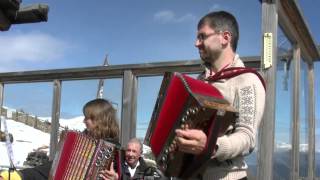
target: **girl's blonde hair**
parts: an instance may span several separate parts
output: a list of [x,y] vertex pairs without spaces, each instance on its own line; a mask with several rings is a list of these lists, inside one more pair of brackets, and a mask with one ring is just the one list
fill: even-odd
[[83,108],[83,113],[85,117],[86,118],[90,118],[95,124],[95,126],[93,130],[88,132],[88,134],[98,139],[111,139],[118,142],[119,140],[119,126],[117,122],[116,113],[116,111],[108,100],[102,99],[96,99],[86,103]]

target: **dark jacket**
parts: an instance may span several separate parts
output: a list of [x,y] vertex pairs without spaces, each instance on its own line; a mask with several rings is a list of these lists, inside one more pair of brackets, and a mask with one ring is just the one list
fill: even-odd
[[27,168],[20,171],[22,175],[22,179],[25,180],[47,180],[49,175],[50,170],[52,165],[52,161],[48,162],[43,164],[44,165],[37,166],[33,168]]
[[140,158],[139,160],[139,164],[140,163],[135,172],[134,176],[131,179],[130,173],[128,167],[128,166],[124,161],[121,165],[122,170],[121,174],[122,172],[121,179],[124,180],[143,180],[144,178],[144,173],[147,169],[148,168],[144,160],[142,159],[144,158]]
[[141,159],[140,157],[139,162],[140,163],[139,166],[137,168],[133,177],[130,177],[130,171],[129,173],[128,165],[126,165],[125,161],[122,162],[121,167],[121,180],[167,180],[170,178],[165,177],[161,171],[157,168],[152,166],[148,166],[142,157]]

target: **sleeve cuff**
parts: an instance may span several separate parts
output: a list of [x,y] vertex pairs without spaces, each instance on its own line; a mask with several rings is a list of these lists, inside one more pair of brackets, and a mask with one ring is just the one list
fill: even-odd
[[213,158],[215,158],[219,161],[224,161],[226,158],[226,156],[228,152],[228,150],[230,146],[226,136],[222,136],[217,139],[217,143],[216,144],[218,148],[217,148],[216,152],[213,156]]

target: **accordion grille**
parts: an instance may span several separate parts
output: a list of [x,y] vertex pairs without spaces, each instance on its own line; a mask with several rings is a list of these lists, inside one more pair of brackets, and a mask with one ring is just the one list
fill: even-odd
[[88,169],[92,157],[96,147],[94,140],[88,138],[81,134],[76,139],[75,147],[70,155],[71,158],[69,160],[66,170],[67,170],[63,179],[84,179],[86,174],[86,169]]

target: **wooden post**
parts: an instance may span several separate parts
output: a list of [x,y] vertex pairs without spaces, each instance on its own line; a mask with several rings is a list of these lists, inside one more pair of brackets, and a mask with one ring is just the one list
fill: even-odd
[[38,119],[36,115],[35,117],[34,124],[34,128],[37,129],[38,129]]
[[[272,43],[271,48],[272,63],[271,67],[266,68],[262,66],[262,71],[264,75],[266,82],[266,94],[265,109],[261,124],[259,131],[258,158],[258,171],[256,179],[263,180],[273,180],[273,158],[274,148],[275,126],[275,113],[276,87],[277,49],[277,28],[278,24],[277,11],[277,1],[262,0],[262,37],[266,33],[272,33]],[[261,65],[265,64],[264,63],[263,53],[261,57]]]
[[125,72],[124,70],[123,84],[122,109],[121,128],[121,132],[120,143],[124,146],[131,138],[136,136],[136,122],[137,96],[137,77],[130,70],[126,70]]
[[53,160],[56,150],[57,152],[58,136],[59,125],[60,111],[61,92],[61,81],[59,80],[54,80],[53,83],[53,97],[52,110],[51,123],[50,142],[50,150],[49,159],[52,160]]
[[300,63],[301,59],[300,48],[297,44],[294,44],[293,47],[293,79],[292,88],[293,92],[291,97],[293,101],[291,107],[292,111],[292,137],[291,164],[291,180],[295,180],[299,178],[299,170],[300,138],[300,89],[299,91],[300,85]]
[[[2,115],[3,100],[4,86],[4,84],[2,83],[0,83],[0,115]],[[0,129],[1,131],[2,118],[0,118]]]
[[307,73],[308,77],[309,89],[308,96],[309,94],[308,101],[308,116],[307,114],[309,127],[308,136],[308,179],[315,179],[316,166],[315,163],[315,93],[314,88],[315,90],[314,71],[314,64],[312,63],[313,64],[308,64],[308,71]]

